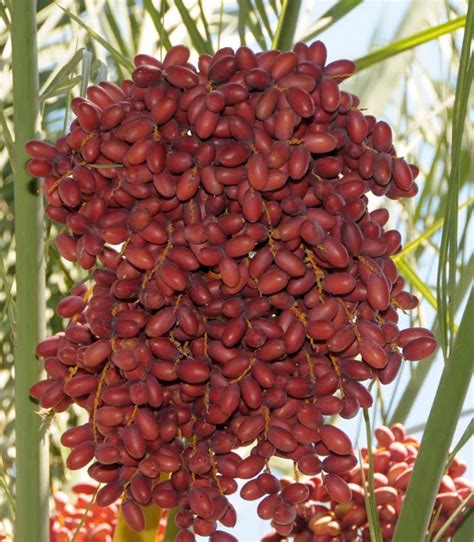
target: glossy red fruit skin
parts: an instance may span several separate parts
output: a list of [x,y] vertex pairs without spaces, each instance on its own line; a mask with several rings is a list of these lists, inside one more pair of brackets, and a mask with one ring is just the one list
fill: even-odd
[[363,142],[366,137],[368,133],[368,125],[366,120],[362,112],[358,111],[351,111],[348,116],[347,123],[347,128],[349,137],[356,143],[359,144]]
[[428,357],[433,354],[437,347],[437,343],[435,339],[431,337],[423,337],[414,340],[408,343],[403,349],[403,353],[404,357],[410,361],[417,361]]
[[133,500],[129,500],[122,504],[121,510],[124,517],[127,523],[134,531],[139,532],[143,531],[145,529],[146,523],[145,517],[143,512],[139,505]]
[[324,110],[330,113],[336,110],[339,106],[341,98],[340,92],[337,83],[333,79],[325,78],[321,81],[319,89],[321,104]]
[[72,451],[69,455],[66,462],[67,466],[72,470],[76,470],[81,468],[88,464],[92,460],[94,452],[95,447],[92,442],[83,442]]
[[329,425],[324,425],[319,430],[322,441],[329,449],[335,453],[340,454],[346,454],[350,453],[352,449],[352,445],[349,439],[342,430],[336,427]]
[[309,133],[305,135],[304,140],[304,144],[310,152],[319,154],[326,153],[332,151],[336,147],[337,143],[335,138],[331,134],[322,132],[318,132],[314,133]]

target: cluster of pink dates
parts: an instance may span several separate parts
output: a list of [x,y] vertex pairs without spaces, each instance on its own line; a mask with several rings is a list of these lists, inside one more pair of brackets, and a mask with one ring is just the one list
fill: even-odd
[[[121,502],[118,501],[105,508],[99,506],[91,501],[96,491],[96,486],[89,483],[76,483],[72,488],[73,498],[64,491],[55,491],[53,496],[54,500],[54,510],[50,515],[49,536],[49,542],[97,542],[112,542],[117,522]],[[0,531],[0,542],[13,542],[12,537]]]
[[72,501],[66,492],[58,491],[54,493],[55,509],[50,519],[50,542],[71,542],[75,535],[74,542],[112,542],[118,515],[120,502],[116,502],[105,508],[99,506],[95,503],[90,504],[92,497],[97,489],[94,485],[87,483],[79,483],[71,488],[76,497]]
[[[137,532],[145,527],[142,507],[154,503],[165,509],[177,507],[178,542],[193,542],[197,533],[217,542],[236,540],[217,526],[233,527],[237,515],[226,497],[238,490],[236,479],[247,480],[240,493],[246,499],[260,499],[277,491],[282,501],[266,514],[283,537],[293,530],[297,505],[308,498],[306,485],[296,483],[283,489],[267,464],[273,455],[291,460],[303,475],[322,473],[324,486],[334,501],[350,501],[350,488],[340,475],[356,466],[351,443],[343,431],[324,422],[324,416],[354,417],[361,407],[370,407],[373,401],[363,382],[378,379],[383,385],[394,380],[403,359],[419,360],[433,354],[437,342],[426,328],[398,329],[398,311],[416,308],[417,299],[406,290],[391,258],[400,248],[400,233],[383,229],[389,218],[387,209],[368,210],[366,192],[396,198],[415,196],[417,168],[396,155],[389,125],[361,112],[358,98],[338,87],[355,69],[354,63],[345,59],[326,64],[326,46],[318,41],[309,46],[299,42],[291,52],[220,49],[214,56],[201,55],[197,68],[188,62],[189,50],[183,46],[172,47],[161,62],[147,55],[137,55],[132,79],[117,85],[107,81],[87,88],[87,98],[74,98],[71,105],[76,116],[68,133],[53,145],[37,140],[28,144],[30,174],[45,177],[46,215],[65,227],[55,240],[62,257],[91,272],[89,281],[76,285],[57,307],[57,314],[69,320],[64,331],[39,343],[37,350],[49,375],[30,390],[43,408],[61,412],[74,403],[88,411],[89,422],[63,433],[62,444],[72,449],[66,464],[73,470],[89,465],[90,476],[103,484],[96,502],[105,507],[121,496],[123,515]],[[234,451],[241,446],[252,446],[247,458]]]
[[[348,542],[352,541],[371,542],[364,497],[364,483],[360,465],[341,475],[351,488],[352,498],[348,503],[340,504],[329,496],[319,475],[307,481],[311,497],[298,508],[298,513],[293,530],[289,536],[294,542]],[[373,450],[374,466],[375,504],[384,542],[390,542],[393,538],[396,525],[419,448],[419,443],[415,437],[406,434],[405,428],[399,423],[390,428],[383,426],[376,429],[375,434],[379,445]],[[454,458],[442,480],[438,490],[430,525],[430,531],[434,537],[443,527],[457,509],[474,491],[472,483],[463,476],[466,471],[466,463]],[[465,517],[465,513],[459,513],[440,540],[449,541]],[[279,542],[284,538],[274,531],[263,537],[262,542]],[[364,475],[367,481],[369,472],[367,450],[362,450]],[[474,497],[466,502],[468,509],[474,507]],[[285,479],[280,482],[287,486],[292,481]]]

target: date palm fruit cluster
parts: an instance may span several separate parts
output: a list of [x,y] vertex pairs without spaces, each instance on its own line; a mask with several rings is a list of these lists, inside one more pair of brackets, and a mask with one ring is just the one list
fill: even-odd
[[[112,542],[120,506],[119,500],[106,508],[104,508],[91,501],[97,489],[95,485],[85,482],[75,483],[71,490],[75,496],[73,500],[65,491],[56,491],[53,496],[55,507],[50,517],[49,536],[49,542],[93,542]],[[12,542],[12,537],[0,531],[0,542]]]
[[72,490],[76,498],[72,501],[67,494],[58,490],[54,495],[55,509],[50,519],[50,542],[69,542],[75,537],[75,542],[112,542],[119,509],[119,502],[113,503],[108,508],[102,508],[95,503],[89,504],[97,488],[90,483],[78,483],[73,486]]
[[[364,497],[364,481],[369,479],[369,467],[367,449],[362,449],[364,477],[359,466],[341,475],[351,489],[352,496],[351,501],[341,504],[330,497],[319,474],[308,481],[310,498],[299,506],[293,530],[288,537],[296,542],[346,542],[358,540],[365,542],[371,541]],[[400,511],[404,500],[419,447],[419,441],[414,437],[407,434],[402,424],[396,424],[390,428],[383,425],[374,431],[379,445],[373,450],[375,498],[375,504],[384,542],[388,542],[392,540]],[[430,531],[434,537],[463,503],[470,508],[474,507],[474,498],[468,499],[474,490],[472,483],[463,476],[466,471],[466,464],[454,457],[439,486],[430,525]],[[446,541],[452,537],[465,516],[462,509],[449,526],[441,540]],[[274,531],[263,537],[262,542],[279,542],[284,538]],[[283,479],[282,486],[292,484],[291,480]]]
[[[327,63],[325,45],[318,40],[309,46],[299,42],[291,52],[220,49],[214,56],[201,55],[197,68],[188,62],[189,50],[183,46],[171,47],[162,62],[146,55],[137,55],[132,80],[89,86],[86,98],[73,98],[71,106],[76,116],[68,133],[53,145],[37,140],[28,144],[30,174],[45,177],[46,215],[64,227],[55,242],[62,257],[90,271],[90,281],[76,285],[57,307],[57,313],[68,320],[65,331],[43,341],[36,348],[49,376],[30,390],[43,408],[61,412],[74,403],[87,410],[89,422],[64,432],[61,443],[72,449],[66,464],[74,470],[90,464],[89,474],[104,485],[97,495],[98,505],[107,506],[121,496],[123,513],[132,529],[144,529],[143,507],[153,502],[163,508],[177,507],[178,542],[194,541],[194,532],[217,542],[236,540],[216,526],[233,527],[237,515],[226,497],[238,490],[236,479],[247,480],[240,493],[247,500],[279,495],[271,516],[274,527],[282,536],[292,531],[298,504],[308,498],[307,486],[296,483],[284,489],[270,471],[268,461],[274,455],[292,460],[301,474],[314,475],[322,471],[325,487],[335,501],[350,501],[350,488],[340,475],[356,466],[350,440],[343,431],[323,421],[325,416],[351,418],[373,401],[362,381],[392,382],[404,359],[415,361],[431,355],[437,345],[430,331],[420,328],[398,329],[398,311],[416,308],[417,299],[406,290],[391,257],[400,249],[400,232],[383,229],[389,218],[387,209],[368,210],[367,192],[394,199],[415,196],[417,168],[395,153],[390,125],[360,111],[358,97],[341,90],[339,84],[354,72],[355,64],[345,59]],[[241,446],[252,446],[247,458],[234,451]]]

